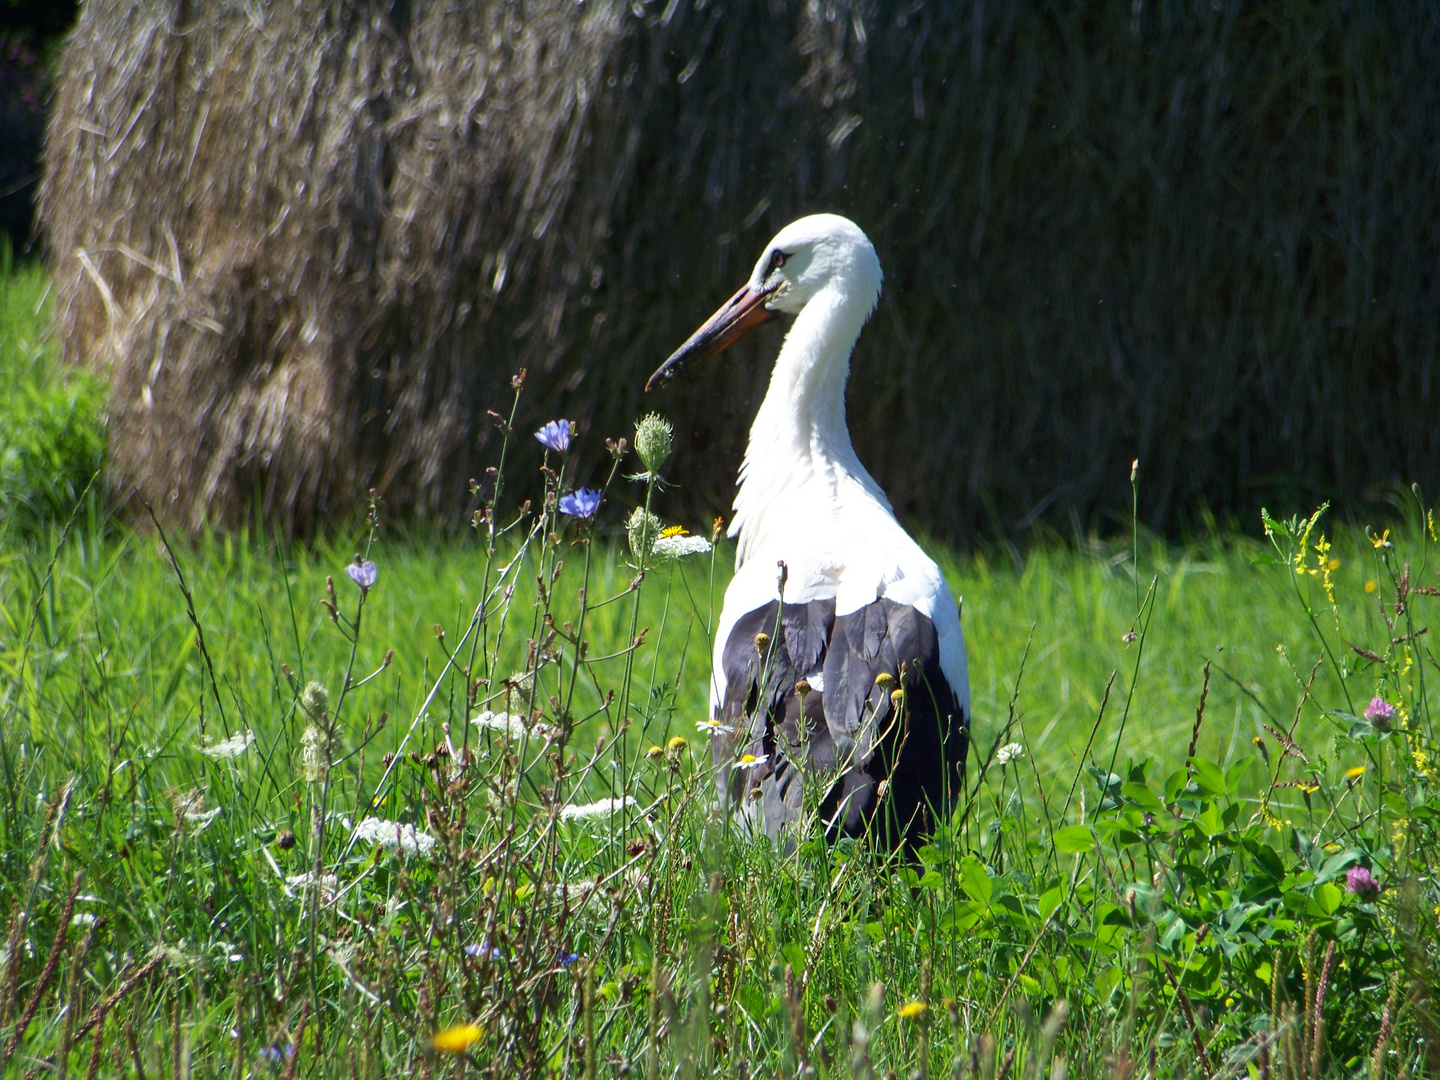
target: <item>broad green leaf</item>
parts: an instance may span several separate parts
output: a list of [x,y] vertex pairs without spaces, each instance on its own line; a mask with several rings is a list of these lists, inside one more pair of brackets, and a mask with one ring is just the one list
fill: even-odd
[[1090,850],[1094,844],[1094,833],[1088,825],[1073,825],[1056,831],[1053,835],[1053,840],[1057,851],[1066,854],[1076,854]]
[[993,882],[985,865],[972,855],[968,855],[961,859],[959,871],[960,884],[966,893],[975,901],[985,907],[989,906],[993,892]]
[[1194,771],[1194,778],[1202,793],[1214,796],[1226,795],[1228,789],[1225,775],[1218,765],[1197,757],[1189,759],[1189,763]]

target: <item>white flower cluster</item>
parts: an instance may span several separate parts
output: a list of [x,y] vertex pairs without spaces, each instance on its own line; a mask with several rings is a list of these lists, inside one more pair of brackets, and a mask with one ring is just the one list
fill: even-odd
[[1025,749],[1019,742],[1012,742],[1002,746],[996,751],[995,760],[996,764],[1004,766],[1015,760],[1025,756]]
[[436,846],[436,839],[411,824],[370,817],[361,821],[356,828],[354,836],[357,841],[364,841],[407,853],[429,854]]
[[605,798],[593,803],[577,805],[567,805],[560,810],[560,819],[568,821],[595,818],[611,814],[619,810],[623,807],[636,805],[636,799],[627,795],[621,799]]
[[673,558],[680,558],[690,555],[707,553],[711,550],[712,544],[702,537],[690,535],[675,535],[673,536],[663,536],[654,543],[653,553],[658,556]]
[[210,746],[200,746],[201,752],[208,757],[218,760],[225,760],[238,758],[245,753],[255,740],[254,731],[247,730]]
[[500,732],[512,738],[521,738],[527,733],[527,726],[521,714],[515,713],[496,712],[485,710],[472,719],[471,723],[479,727]]

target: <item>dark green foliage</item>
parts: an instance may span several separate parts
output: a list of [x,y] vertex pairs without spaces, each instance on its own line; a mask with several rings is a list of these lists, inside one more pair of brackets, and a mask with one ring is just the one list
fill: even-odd
[[[1440,485],[1440,425],[1435,424],[1440,247],[1439,185],[1440,37],[1433,5],[1318,3],[781,2],[505,6],[378,5],[372,20],[345,3],[267,7],[265,36],[238,3],[179,7],[193,23],[176,34],[171,9],[115,1],[86,5],[52,123],[47,195],[67,358],[103,364],[115,341],[114,469],[189,526],[241,519],[258,491],[272,520],[303,530],[371,485],[382,487],[394,511],[461,520],[510,373],[530,367],[537,419],[576,415],[597,435],[620,435],[639,410],[644,377],[743,279],[768,236],[791,217],[821,208],[851,215],[876,242],[887,276],[883,301],[855,356],[851,419],[859,452],[909,519],[951,539],[1019,532],[1038,520],[1107,526],[1125,507],[1130,460],[1141,459],[1150,525],[1173,530],[1205,504],[1248,520],[1260,501],[1293,507],[1332,497],[1351,511],[1401,478]],[[774,329],[659,398],[682,434],[673,468],[691,510],[727,510],[735,466],[780,333]],[[112,288],[120,314],[107,312],[95,277]],[[154,371],[155,409],[137,404]],[[83,246],[97,266],[93,277],[72,254]],[[154,90],[166,105],[135,112]]]

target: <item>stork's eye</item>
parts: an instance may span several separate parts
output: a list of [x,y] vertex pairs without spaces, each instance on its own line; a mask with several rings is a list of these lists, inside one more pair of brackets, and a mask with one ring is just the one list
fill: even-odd
[[769,269],[766,276],[772,274],[784,266],[790,254],[778,250],[773,253]]

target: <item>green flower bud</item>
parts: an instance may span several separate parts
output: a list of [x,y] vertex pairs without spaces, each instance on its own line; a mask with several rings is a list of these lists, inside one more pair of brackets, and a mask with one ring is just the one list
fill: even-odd
[[641,418],[636,424],[635,449],[646,469],[652,474],[657,473],[671,453],[673,446],[673,429],[669,422],[657,414],[651,413]]
[[636,508],[626,522],[626,528],[631,552],[636,561],[640,562],[648,559],[662,530],[662,523],[656,515],[641,508]]

